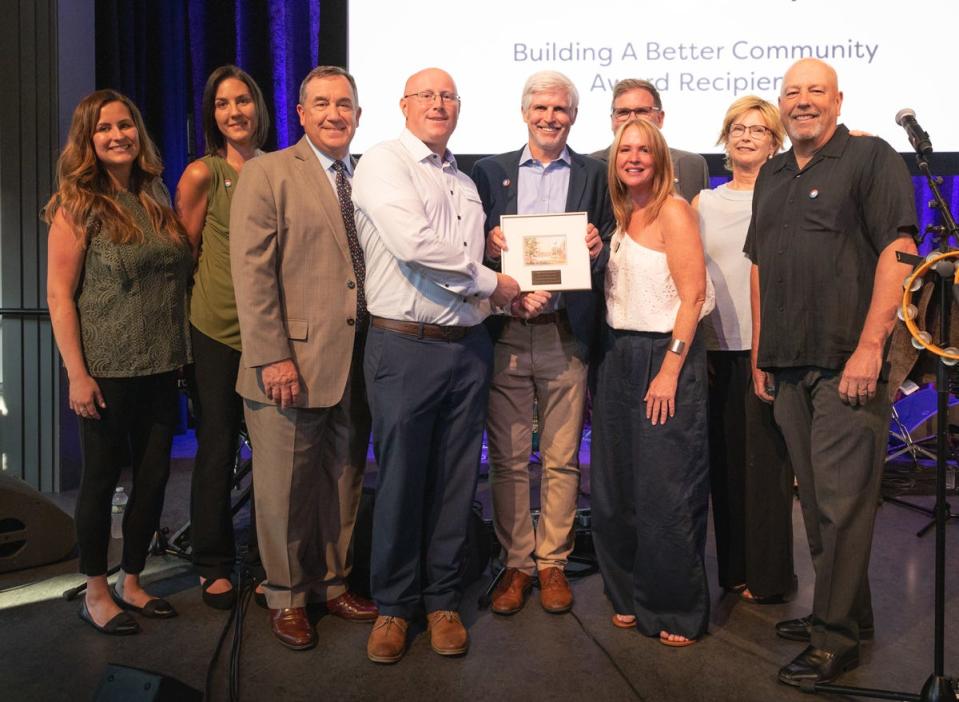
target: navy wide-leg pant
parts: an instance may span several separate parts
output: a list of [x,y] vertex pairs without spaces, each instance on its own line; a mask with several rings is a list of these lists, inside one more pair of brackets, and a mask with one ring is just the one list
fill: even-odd
[[704,347],[699,339],[692,343],[679,378],[675,401],[675,416],[655,426],[646,417],[644,399],[650,383],[658,373],[670,342],[670,334],[607,330],[603,356],[598,369],[598,386],[593,408],[591,503],[594,542],[606,590],[617,614],[635,614],[640,632],[657,637],[662,630],[694,639],[706,632],[709,613],[709,595],[704,561],[709,493],[707,420],[707,379]]

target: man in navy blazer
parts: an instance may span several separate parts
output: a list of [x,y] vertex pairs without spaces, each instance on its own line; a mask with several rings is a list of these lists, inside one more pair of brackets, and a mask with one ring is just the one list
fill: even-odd
[[[481,159],[472,172],[486,215],[488,263],[497,263],[504,248],[521,244],[505,240],[499,225],[503,214],[538,214],[587,211],[589,224],[585,235],[593,263],[593,289],[553,294],[540,316],[527,320],[507,315],[493,315],[486,321],[496,345],[487,423],[490,464],[490,480],[496,536],[503,548],[506,571],[493,594],[491,611],[507,615],[521,610],[538,571],[541,604],[548,612],[561,613],[571,609],[573,598],[563,571],[574,542],[573,526],[579,488],[579,452],[585,408],[588,363],[600,327],[603,304],[603,273],[609,252],[604,244],[615,226],[609,199],[605,164],[572,151],[565,143],[577,115],[578,93],[571,80],[559,73],[545,70],[528,78],[522,95],[522,114],[529,131],[529,142],[521,150]],[[529,465],[534,410],[537,414],[542,471],[539,521],[534,531],[531,517]]]

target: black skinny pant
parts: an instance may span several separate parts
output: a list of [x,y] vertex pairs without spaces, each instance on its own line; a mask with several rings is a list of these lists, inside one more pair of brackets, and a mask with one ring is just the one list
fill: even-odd
[[107,557],[111,526],[111,499],[128,455],[133,469],[133,483],[123,520],[123,548],[121,566],[125,572],[136,574],[143,570],[150,542],[159,524],[170,466],[170,450],[178,416],[178,394],[175,372],[131,378],[96,378],[107,407],[98,410],[102,419],[79,418],[84,467],[75,513],[75,523],[80,554],[79,571],[88,576],[104,575],[107,571]]
[[197,450],[191,484],[191,540],[194,565],[201,576],[208,579],[230,577],[235,559],[235,544],[230,495],[242,416],[242,399],[235,390],[241,352],[207,336],[191,325],[190,329],[194,359],[193,407],[196,424]]

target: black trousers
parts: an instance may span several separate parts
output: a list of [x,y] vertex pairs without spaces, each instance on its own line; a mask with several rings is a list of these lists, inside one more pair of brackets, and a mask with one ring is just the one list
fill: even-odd
[[794,588],[792,533],[793,473],[783,437],[774,419],[772,405],[762,402],[753,391],[748,351],[710,351],[707,355],[710,376],[709,404],[710,481],[717,554],[719,584],[727,589],[745,583],[752,594],[761,597],[785,595]]
[[193,409],[196,422],[197,450],[191,483],[191,542],[194,565],[201,576],[208,579],[230,577],[235,559],[235,541],[230,498],[239,433],[243,412],[242,399],[235,390],[240,358],[240,352],[207,336],[191,325],[190,330],[194,357],[193,390]]
[[374,448],[379,469],[373,524],[371,571],[372,594],[382,615],[412,618],[423,605],[426,611],[457,610],[461,599],[466,538],[479,468],[491,373],[493,347],[485,327],[478,324],[460,341],[421,339],[371,326],[367,341],[364,367],[373,427]]
[[797,368],[776,372],[775,418],[782,429],[796,474],[806,530],[815,574],[811,644],[817,647],[839,653],[858,646],[861,627],[874,625],[868,577],[868,566],[889,428],[890,406],[885,382],[878,382],[876,397],[863,406],[852,407],[840,401],[838,390],[840,372],[821,368]]
[[75,523],[80,554],[79,571],[89,577],[106,574],[111,522],[111,499],[128,455],[133,469],[133,483],[123,520],[123,548],[121,566],[125,572],[136,574],[143,570],[150,542],[159,524],[170,466],[170,452],[173,434],[178,420],[178,394],[175,372],[132,378],[96,378],[107,407],[99,410],[102,419],[79,419],[83,459],[83,471],[75,513]]

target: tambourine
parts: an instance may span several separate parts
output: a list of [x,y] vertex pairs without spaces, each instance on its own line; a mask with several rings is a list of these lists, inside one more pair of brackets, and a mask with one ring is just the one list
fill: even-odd
[[[953,366],[959,363],[959,350],[955,347],[942,348],[932,342],[932,336],[928,331],[920,330],[915,321],[918,314],[918,308],[911,302],[912,294],[923,286],[922,276],[940,262],[945,260],[959,258],[959,250],[953,250],[945,253],[937,252],[930,253],[922,264],[915,269],[905,280],[903,284],[904,291],[900,308],[897,315],[905,324],[912,337],[912,345],[919,350],[925,349],[941,357],[944,365]],[[959,268],[954,263],[950,263],[955,269],[954,274],[954,284],[959,284]]]

